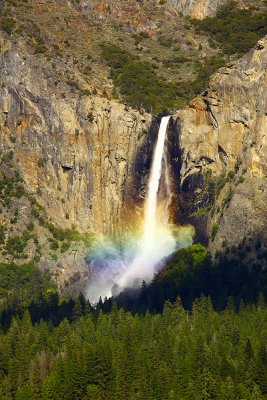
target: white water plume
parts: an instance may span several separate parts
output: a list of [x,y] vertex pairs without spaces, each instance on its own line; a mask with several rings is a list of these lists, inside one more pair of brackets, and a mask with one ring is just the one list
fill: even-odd
[[164,116],[161,121],[156,146],[154,151],[145,204],[143,230],[141,237],[134,246],[124,248],[123,255],[120,254],[113,249],[108,257],[101,262],[101,269],[95,258],[92,263],[95,273],[88,291],[88,298],[93,302],[98,300],[100,296],[105,297],[110,297],[114,294],[118,294],[123,289],[129,287],[136,287],[140,286],[142,281],[150,282],[156,272],[160,270],[163,265],[164,259],[180,247],[184,247],[192,243],[192,229],[190,234],[186,235],[186,244],[181,237],[177,242],[169,224],[169,208],[171,201],[171,195],[169,171],[165,144],[170,116]]
[[[117,283],[121,287],[131,286],[135,279],[143,279],[147,281],[151,280],[155,272],[155,268],[162,258],[166,257],[174,251],[176,246],[175,240],[170,233],[168,222],[169,218],[168,207],[165,208],[165,215],[161,215],[161,213],[157,213],[158,209],[158,194],[160,182],[162,175],[166,134],[170,116],[167,116],[162,118],[158,135],[158,138],[153,158],[152,166],[149,181],[146,201],[145,205],[144,224],[143,235],[140,240],[138,252],[135,258],[131,264],[121,276]],[[168,196],[167,203],[169,205],[170,195],[169,180],[167,164],[165,156],[165,176],[164,182]]]

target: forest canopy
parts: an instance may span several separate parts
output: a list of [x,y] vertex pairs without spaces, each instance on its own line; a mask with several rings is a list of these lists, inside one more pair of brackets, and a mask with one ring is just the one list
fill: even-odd
[[112,400],[136,399],[149,400],[191,399],[238,400],[264,400],[267,395],[267,308],[261,298],[256,306],[242,306],[238,315],[234,312],[231,301],[223,313],[214,312],[210,299],[203,297],[194,302],[191,313],[184,310],[179,299],[173,304],[166,302],[162,314],[133,315],[113,306],[111,312],[107,314],[99,313],[97,319],[89,312],[72,324],[65,319],[56,328],[42,321],[38,324],[32,325],[28,311],[21,320],[15,317],[8,332],[0,335],[0,397],[4,400],[93,400],[107,399]]
[[[267,398],[267,307],[265,301],[267,290],[267,273],[260,263],[267,255],[264,243],[258,239],[255,247],[260,259],[258,263],[248,268],[243,259],[233,258],[231,262],[222,254],[214,264],[203,246],[198,244],[179,251],[150,285],[144,284],[139,292],[129,297],[127,293],[115,299],[101,301],[93,308],[81,293],[77,299],[59,297],[48,276],[42,273],[33,265],[1,265],[0,271],[2,291],[8,294],[6,302],[1,301],[0,312],[1,319],[0,340],[0,398],[4,400],[122,400],[126,399],[159,400],[201,399],[236,400],[262,400]],[[229,253],[230,257],[247,250],[245,241],[242,247]],[[20,292],[21,284],[26,290]]]

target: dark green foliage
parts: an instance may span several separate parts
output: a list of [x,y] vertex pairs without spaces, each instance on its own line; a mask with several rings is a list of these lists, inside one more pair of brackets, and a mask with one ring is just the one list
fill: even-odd
[[193,20],[194,25],[200,30],[207,32],[211,37],[211,38],[216,40],[226,54],[234,54],[236,53],[240,55],[245,53],[253,47],[257,42],[260,39],[267,33],[267,11],[255,11],[252,9],[242,9],[238,8],[235,1],[230,1],[219,10],[215,18],[208,17],[201,21]]
[[173,43],[173,42],[172,38],[168,37],[168,38],[161,37],[159,38],[159,42],[162,46],[167,47],[171,47]]
[[235,172],[233,171],[229,171],[227,177],[228,175],[229,180],[233,180],[235,176]]
[[70,242],[63,242],[60,247],[60,249],[61,253],[62,253],[66,252],[69,248],[70,246]]
[[47,50],[46,46],[41,44],[36,44],[35,48],[34,49],[34,54],[44,54]]
[[18,236],[8,237],[5,247],[6,252],[14,256],[18,256],[22,254],[28,242],[31,238],[31,233],[30,235],[29,231],[25,230],[21,236]]
[[267,392],[267,357],[266,336],[267,306],[262,302],[256,307],[243,307],[239,314],[234,314],[230,298],[227,310],[222,313],[214,312],[209,298],[202,297],[194,302],[191,314],[185,311],[178,297],[174,304],[166,303],[161,314],[132,315],[113,306],[109,314],[100,313],[97,317],[90,313],[85,316],[77,315],[76,323],[71,324],[65,319],[55,328],[42,321],[32,326],[29,313],[25,313],[22,319],[14,319],[8,332],[0,334],[0,394],[2,399],[53,400],[113,400],[138,399],[145,400],[196,399],[233,400],[265,400]]
[[0,264],[0,287],[3,295],[8,291],[13,290],[18,293],[20,285],[25,289],[26,285],[31,286],[34,291],[34,286],[41,284],[48,285],[48,278],[39,271],[37,267],[30,263],[21,265],[20,266],[13,264]]
[[2,225],[0,225],[0,244],[3,244],[5,240],[5,227]]
[[222,204],[223,208],[226,207],[228,207],[232,199],[234,192],[232,188],[230,188],[225,199],[224,199]]
[[40,298],[48,295],[48,290],[54,288],[54,284],[50,281],[47,273],[42,273],[36,266],[31,263],[19,265],[13,263],[7,264],[2,263],[0,266],[0,327],[5,329],[9,326],[12,315],[20,315],[35,302],[40,302]]
[[[266,270],[259,268],[247,268],[240,262],[225,260],[222,255],[216,265],[212,264],[205,248],[199,244],[178,252],[150,285],[143,284],[139,294],[131,299],[124,294],[117,301],[119,305],[140,313],[134,315],[113,304],[111,300],[102,301],[93,310],[82,294],[75,300],[61,300],[47,277],[31,264],[21,266],[0,264],[0,285],[7,302],[0,302],[0,314],[3,331],[0,330],[0,395],[2,399],[53,400],[122,400],[126,399],[159,400],[181,399],[248,400],[265,400],[267,395],[267,336],[267,308],[260,290],[266,295],[267,291]],[[151,315],[148,310],[162,313]],[[263,244],[257,241],[258,250]],[[226,311],[218,313],[213,308]]]
[[185,91],[177,84],[166,82],[156,74],[152,67],[149,63],[141,61],[130,53],[113,44],[102,44],[102,53],[104,58],[111,69],[111,77],[114,83],[119,89],[124,99],[134,108],[142,108],[148,111],[152,111],[158,113],[164,110],[172,110],[184,104],[188,97]]
[[47,49],[42,38],[41,37],[37,37],[36,40],[36,44],[34,50],[34,54],[42,54],[46,52],[47,50]]
[[76,301],[69,299],[60,299],[55,289],[55,285],[50,279],[48,271],[41,272],[38,267],[31,263],[19,265],[11,263],[9,264],[0,264],[0,329],[7,330],[10,326],[12,316],[21,316],[28,312],[33,323],[40,322],[40,320],[48,321],[56,326],[65,318],[71,321],[90,311],[91,307],[81,294]]
[[212,171],[208,170],[205,175],[206,189],[208,196],[209,202],[213,203],[218,196],[220,192],[225,185],[227,181],[227,179],[224,172],[220,175],[218,176],[214,176],[212,175]]
[[20,176],[18,171],[17,171],[10,177],[4,176],[0,182],[0,198],[1,202],[4,206],[8,206],[10,202],[11,198],[21,198],[24,194],[25,196],[25,190],[23,185],[22,184],[22,180]]
[[204,60],[204,62],[197,62],[195,63],[197,75],[197,80],[192,83],[197,94],[204,90],[205,87],[211,75],[217,71],[217,70],[225,65],[225,61],[223,57],[219,55],[209,57]]
[[1,24],[2,28],[6,33],[11,34],[16,24],[16,20],[10,17],[3,17],[1,20]]
[[[229,249],[223,253],[218,251],[216,262],[212,262],[204,247],[200,245],[195,245],[186,249],[181,250],[170,260],[162,271],[155,277],[150,285],[143,285],[142,290],[129,290],[122,293],[115,299],[113,300],[119,307],[123,307],[132,312],[146,312],[147,309],[151,312],[161,312],[163,308],[164,302],[168,300],[172,302],[179,296],[182,300],[183,306],[190,310],[192,306],[192,302],[202,294],[210,297],[216,310],[223,310],[227,305],[227,298],[231,295],[234,299],[236,308],[238,308],[242,300],[246,303],[256,303],[261,292],[267,300],[267,273],[264,256],[260,256],[260,259],[254,264],[246,258],[248,254],[246,251],[246,242],[240,244],[240,249],[233,248],[232,253],[238,254],[238,258],[230,254]],[[105,309],[110,308],[112,304],[104,302],[103,306]]]
[[26,246],[27,243],[18,236],[14,236],[16,237],[9,237],[6,244],[5,248],[8,253],[14,255],[16,255],[21,254]]
[[218,231],[219,227],[220,226],[216,223],[213,223],[212,227],[211,236],[212,240],[214,240]]
[[50,246],[51,250],[57,250],[59,247],[58,241],[54,239],[50,239]]
[[64,242],[61,246],[62,252],[66,251],[69,247],[71,241],[82,241],[88,246],[90,246],[92,242],[93,236],[94,235],[90,234],[84,235],[78,232],[75,228],[73,229],[64,229],[57,227],[51,223],[47,221],[44,221],[43,224],[50,232],[54,238],[54,242],[61,241],[59,242]]

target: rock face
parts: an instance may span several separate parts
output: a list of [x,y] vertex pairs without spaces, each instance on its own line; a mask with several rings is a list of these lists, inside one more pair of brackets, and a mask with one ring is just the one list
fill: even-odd
[[[46,57],[31,54],[26,49],[23,41],[13,45],[7,40],[1,42],[0,67],[0,147],[1,151],[0,176],[2,173],[2,159],[12,152],[15,165],[19,169],[27,189],[46,210],[48,221],[62,228],[71,228],[75,225],[78,231],[115,236],[117,229],[129,222],[132,209],[143,202],[147,174],[150,167],[153,141],[157,133],[157,119],[152,124],[152,116],[129,108],[116,100],[90,93],[88,79],[83,81],[74,66],[75,59],[70,60],[67,55],[60,67],[49,59],[49,52]],[[205,93],[192,101],[191,105],[176,112],[169,134],[170,154],[172,161],[174,196],[172,215],[177,223],[193,223],[197,229],[197,239],[208,243],[214,254],[226,242],[237,246],[245,236],[266,233],[267,193],[266,189],[267,161],[266,117],[267,93],[267,38],[259,42],[256,48],[237,62],[227,66],[213,76]],[[61,288],[65,281],[70,282],[69,292],[82,286],[84,277],[88,280],[88,269],[84,259],[87,254],[86,246],[72,243],[65,252],[57,247],[57,254],[51,253],[50,240],[53,248],[57,245],[51,235],[51,226],[45,230],[38,220],[35,227],[41,241],[36,245],[32,236],[28,241],[28,260],[34,257],[34,248],[39,246],[40,266],[50,266]],[[214,9],[210,8],[212,2],[176,1],[174,5],[183,12],[199,18],[210,15],[222,1],[213,2]],[[32,216],[28,198],[25,204],[18,202],[18,218],[24,208]],[[100,6],[99,13],[110,13],[103,2],[90,2],[91,6]],[[14,227],[22,235],[29,218],[25,210],[22,228]],[[11,220],[11,209],[4,215]],[[14,229],[5,235],[14,234]],[[79,86],[72,90],[74,84]]]
[[218,8],[219,7],[227,2],[226,0],[169,0],[170,4],[171,4],[180,12],[193,18],[200,19],[202,19],[208,16],[212,17],[212,16],[216,15],[216,12]]
[[205,215],[205,201],[200,201],[198,195],[203,189],[204,176],[209,170],[210,182],[215,184],[221,175],[221,183],[216,186],[220,188],[215,195],[215,203],[207,219],[200,218],[203,224],[207,224],[209,232],[213,229],[214,240],[209,247],[214,251],[221,247],[222,241],[237,245],[244,237],[258,233],[266,234],[267,228],[267,163],[267,142],[266,138],[267,126],[267,38],[263,38],[254,49],[237,62],[222,69],[212,77],[206,92],[200,97],[195,99],[190,106],[177,113],[180,149],[182,157],[180,177],[182,198],[189,191],[194,198],[196,209],[195,215],[200,215],[200,207]]
[[49,216],[56,224],[65,227],[76,226],[80,232],[91,231],[111,235],[116,226],[120,225],[120,215],[123,193],[132,162],[144,135],[150,125],[151,117],[130,109],[114,100],[109,100],[95,96],[77,96],[68,91],[63,97],[55,95],[55,89],[51,83],[53,72],[48,63],[42,63],[30,55],[23,57],[17,48],[0,55],[0,65],[2,86],[0,90],[0,107],[1,151],[6,152],[12,149],[28,189],[46,209]]
[[[186,16],[190,16],[192,18],[203,20],[206,17],[214,17],[219,7],[227,3],[228,0],[168,0],[169,3],[179,12]],[[253,5],[251,1],[247,0],[238,0],[237,3],[239,7],[243,8],[249,5]]]

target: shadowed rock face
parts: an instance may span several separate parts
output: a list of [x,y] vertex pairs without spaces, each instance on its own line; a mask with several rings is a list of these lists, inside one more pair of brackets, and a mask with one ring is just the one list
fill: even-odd
[[[237,244],[246,236],[253,235],[254,232],[266,232],[267,226],[266,214],[267,210],[267,193],[266,189],[267,177],[267,143],[266,139],[267,123],[266,113],[267,105],[267,38],[261,40],[254,49],[237,62],[222,69],[212,77],[206,92],[201,96],[195,99],[189,107],[177,112],[176,116],[179,127],[179,143],[182,156],[181,165],[181,196],[183,200],[190,196],[195,198],[192,204],[195,209],[186,208],[183,214],[189,217],[191,211],[198,211],[206,205],[205,191],[200,181],[208,170],[212,171],[214,177],[223,173],[227,176],[231,170],[230,177],[216,196],[216,200],[207,222],[207,228],[209,233],[214,222],[219,224],[219,230],[214,240],[210,245],[212,250],[220,248],[222,242],[226,241],[233,245]],[[198,218],[199,224],[206,223],[207,214]]]

